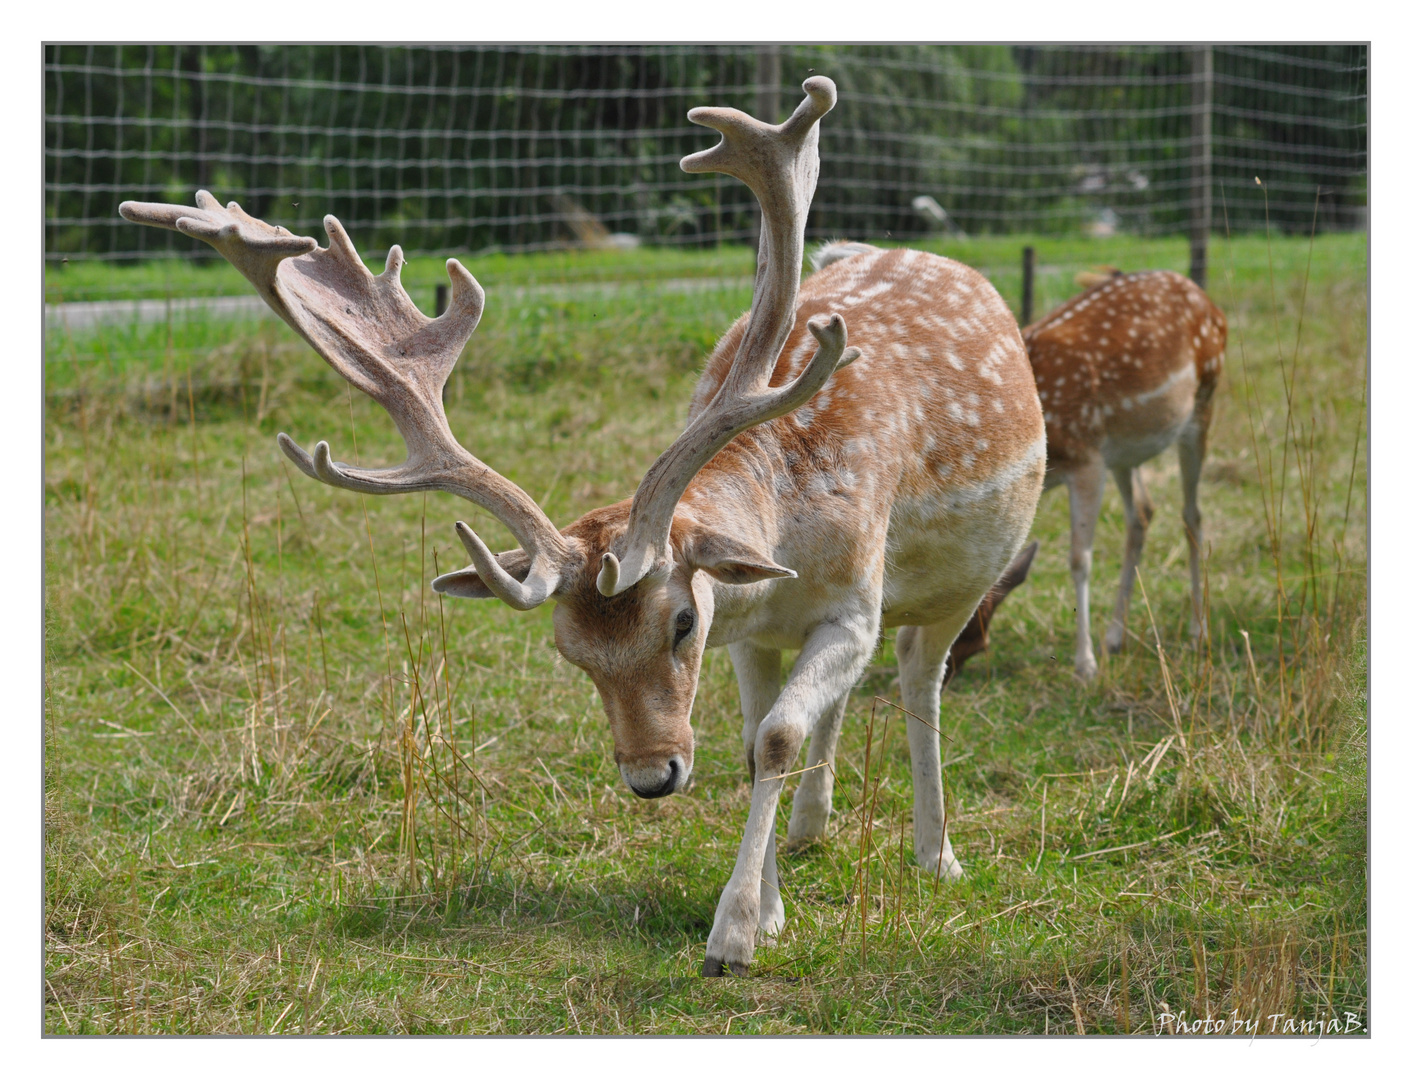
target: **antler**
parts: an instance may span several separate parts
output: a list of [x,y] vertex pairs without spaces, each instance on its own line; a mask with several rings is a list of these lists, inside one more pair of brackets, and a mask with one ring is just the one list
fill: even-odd
[[[503,601],[523,611],[542,602],[554,593],[571,552],[561,535],[527,493],[468,453],[451,434],[442,405],[442,391],[453,366],[481,318],[485,294],[472,275],[454,258],[446,262],[452,294],[446,314],[431,320],[415,307],[399,281],[404,258],[399,246],[390,249],[383,274],[373,276],[363,264],[341,224],[331,215],[324,219],[329,248],[247,215],[234,201],[224,208],[206,191],[196,193],[197,207],[125,202],[118,209],[127,220],[175,230],[212,244],[251,282],[273,310],[296,330],[340,375],[387,409],[403,438],[409,454],[401,466],[368,470],[333,461],[327,441],[317,442],[311,456],[283,432],[277,437],[282,450],[304,473],[333,486],[374,494],[440,490],[457,494],[488,510],[510,529],[532,559],[523,584],[510,575],[469,527],[457,521],[458,533],[485,585]],[[433,587],[445,592],[450,574],[434,580]]]
[[832,80],[818,75],[803,82],[807,97],[783,125],[770,125],[730,108],[695,108],[688,113],[688,120],[721,132],[721,143],[683,159],[680,165],[685,172],[721,171],[744,181],[758,197],[763,218],[754,295],[747,329],[725,380],[715,397],[649,470],[635,492],[620,558],[611,551],[604,554],[597,582],[602,595],[614,596],[669,565],[671,519],[681,496],[696,473],[739,432],[797,408],[811,398],[839,368],[858,358],[859,350],[846,348],[847,334],[843,319],[835,313],[827,322],[812,319],[807,327],[819,346],[806,368],[788,384],[771,388],[768,383],[794,322],[804,244],[804,224],[818,178],[818,121],[833,108],[838,94]]

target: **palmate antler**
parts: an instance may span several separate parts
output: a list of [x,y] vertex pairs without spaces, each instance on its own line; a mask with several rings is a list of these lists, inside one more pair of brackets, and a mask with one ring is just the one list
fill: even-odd
[[804,245],[804,224],[818,178],[818,121],[833,108],[838,95],[833,81],[819,75],[803,83],[807,97],[783,125],[769,125],[733,108],[695,108],[688,113],[689,120],[722,133],[718,146],[682,159],[684,172],[722,171],[745,182],[759,199],[763,219],[755,287],[748,327],[728,374],[716,396],[647,472],[634,495],[627,530],[614,552],[605,552],[596,584],[603,595],[614,596],[670,566],[670,526],[677,503],[696,473],[739,432],[797,408],[811,398],[838,368],[857,358],[859,350],[846,348],[846,327],[840,315],[807,324],[820,347],[796,379],[778,388],[768,383],[794,323]]
[[[384,272],[376,277],[367,270],[336,217],[325,217],[329,248],[249,216],[234,201],[224,208],[206,191],[196,193],[197,208],[124,201],[119,211],[127,220],[175,230],[210,243],[250,280],[267,303],[341,375],[388,411],[407,445],[408,456],[402,466],[367,470],[333,461],[327,442],[318,441],[311,456],[282,432],[277,439],[284,452],[305,474],[336,487],[377,494],[440,490],[462,496],[489,511],[508,527],[531,558],[523,583],[508,573],[469,527],[457,521],[457,531],[483,583],[493,594],[519,610],[535,607],[554,593],[570,555],[568,544],[538,506],[523,490],[475,458],[452,435],[443,409],[441,392],[457,359],[481,318],[485,292],[458,260],[447,260],[452,293],[446,314],[432,320],[417,310],[400,283],[403,252],[396,245],[389,251]],[[432,584],[442,592],[456,575],[445,575]]]

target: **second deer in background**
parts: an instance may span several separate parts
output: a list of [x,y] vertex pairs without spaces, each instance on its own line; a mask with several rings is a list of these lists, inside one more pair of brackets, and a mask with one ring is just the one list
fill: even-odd
[[1179,455],[1191,581],[1191,634],[1199,641],[1205,630],[1201,572],[1202,526],[1197,497],[1215,389],[1222,367],[1227,335],[1224,315],[1192,280],[1169,270],[1130,274],[1114,273],[1023,331],[1044,414],[1048,444],[1045,490],[1063,483],[1070,493],[1071,568],[1076,594],[1077,637],[1074,664],[1080,679],[1090,679],[1098,670],[1090,636],[1089,583],[1095,530],[1101,506],[1105,472],[1111,469],[1125,508],[1126,542],[1116,605],[1104,641],[1109,653],[1120,650],[1125,639],[1127,609],[1147,529],[1154,511],[1139,466],[1175,442]]

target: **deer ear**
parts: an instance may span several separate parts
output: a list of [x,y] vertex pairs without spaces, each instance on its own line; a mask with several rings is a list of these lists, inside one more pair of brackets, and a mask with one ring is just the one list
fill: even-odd
[[[485,584],[473,567],[437,576],[432,583],[432,588],[437,593],[455,597],[477,599],[492,599],[496,596]],[[500,565],[514,578],[523,583],[529,572],[531,561],[529,555],[522,549],[514,549],[495,556]]]
[[779,578],[794,578],[798,576],[794,570],[776,564],[766,555],[750,545],[721,533],[697,527],[682,548],[683,561],[690,569],[702,571],[725,583],[739,585]]

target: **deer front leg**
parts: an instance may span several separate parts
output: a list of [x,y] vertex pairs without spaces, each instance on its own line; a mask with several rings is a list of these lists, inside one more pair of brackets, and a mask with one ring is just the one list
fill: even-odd
[[833,764],[838,739],[846,709],[847,694],[825,712],[818,721],[810,737],[806,768],[795,794],[788,828],[786,845],[790,849],[798,849],[825,839],[827,826],[831,813],[834,781]]
[[1092,559],[1092,547],[1101,505],[1105,466],[1100,458],[1095,458],[1071,470],[1064,479],[1069,493],[1071,525],[1071,574],[1075,585],[1077,630],[1075,656],[1075,667],[1078,677],[1086,682],[1098,672],[1090,632],[1090,609],[1089,588]]
[[[759,726],[780,695],[781,655],[780,650],[760,648],[748,642],[737,642],[727,646],[739,684],[743,720],[742,735],[748,774],[753,786],[756,775],[755,746]],[[783,903],[778,887],[775,835],[771,829],[761,875],[761,894],[757,928],[764,939],[774,938],[782,929],[785,919]]]
[[750,811],[735,866],[718,904],[713,927],[708,939],[704,975],[748,974],[760,919],[763,880],[766,864],[772,857],[775,817],[783,784],[783,774],[789,771],[805,738],[824,711],[843,698],[862,673],[876,637],[878,621],[874,618],[821,624],[810,635],[783,690],[758,727],[753,750],[755,773]]
[[1114,613],[1105,637],[1105,648],[1108,653],[1120,652],[1124,643],[1127,612],[1147,529],[1155,510],[1142,478],[1140,468],[1114,468],[1114,478],[1124,505],[1126,530],[1124,558]]

